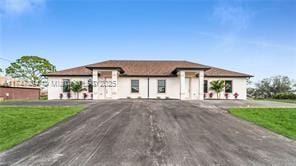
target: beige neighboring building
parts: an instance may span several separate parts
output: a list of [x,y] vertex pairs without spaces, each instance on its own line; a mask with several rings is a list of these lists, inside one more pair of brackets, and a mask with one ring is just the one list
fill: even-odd
[[252,77],[251,75],[200,64],[187,61],[158,61],[114,60],[109,60],[101,62],[54,72],[47,74],[49,83],[48,90],[48,99],[62,99],[75,98],[74,93],[70,91],[69,82],[76,81],[81,81],[86,90],[80,94],[79,98],[92,99],[109,99],[132,98],[170,99],[191,100],[203,100],[209,98],[216,98],[216,93],[210,90],[210,82],[214,80],[224,80],[226,87],[223,93],[221,93],[221,99],[228,97],[230,99],[234,99],[236,94],[238,99],[246,99],[247,97],[246,91],[247,87],[247,78]]

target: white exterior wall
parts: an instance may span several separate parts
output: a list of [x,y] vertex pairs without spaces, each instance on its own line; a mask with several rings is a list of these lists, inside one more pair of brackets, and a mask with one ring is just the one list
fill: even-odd
[[[237,93],[239,94],[238,99],[243,99],[243,100],[247,99],[247,79],[245,78],[234,78],[226,77],[228,78],[218,77],[205,77],[205,80],[208,80],[208,93],[206,95],[206,99],[209,98],[209,93],[213,92],[211,93],[215,94],[213,95],[213,99],[217,98],[217,96],[215,92],[210,90],[210,82],[214,80],[232,80],[233,87],[232,92],[233,93],[229,93],[228,99],[235,99],[234,94]],[[225,99],[224,91],[220,93],[220,99]]]
[[[147,78],[145,77],[119,77],[118,80],[118,97],[121,98],[129,98],[127,97],[134,98],[147,98],[148,93],[147,86],[148,86],[147,82]],[[131,93],[131,80],[139,80],[139,93]]]
[[[180,78],[176,77],[150,77],[150,90],[149,88],[150,94],[149,92],[150,98],[159,98],[163,99],[167,98],[176,99],[180,99]],[[166,92],[164,93],[158,93],[158,80],[166,80]]]
[[[148,77],[118,77],[117,82],[117,97],[120,98],[148,98]],[[167,97],[174,99],[180,99],[180,77],[150,77],[150,85],[149,92],[150,98],[157,98],[159,97],[163,99]],[[48,100],[56,99],[60,99],[60,93],[63,93],[63,98],[63,99],[67,99],[67,93],[64,93],[62,87],[63,79],[70,79],[70,81],[83,81],[86,89],[87,89],[87,81],[93,77],[48,77],[49,84],[48,91]],[[234,99],[233,94],[237,92],[239,94],[238,99],[247,99],[246,88],[246,78],[224,78],[208,77],[203,78],[208,81],[208,88],[210,88],[210,82],[214,80],[233,80],[233,93],[229,94],[229,99]],[[200,99],[199,94],[199,77],[195,78],[192,78],[191,85],[191,100],[196,100]],[[157,88],[157,80],[166,80],[166,93],[158,93]],[[131,93],[131,80],[139,80],[139,93]],[[91,99],[91,95],[88,91],[84,91],[80,93],[79,98],[83,100],[83,93],[87,93],[88,95],[87,99]],[[206,93],[206,98],[209,98],[209,93],[213,92],[213,98],[216,98],[216,93],[209,90],[207,94]],[[76,99],[76,97],[72,91],[71,94],[71,99]],[[225,98],[223,91],[221,94],[221,99]],[[61,84],[56,86],[52,84],[57,83]],[[95,91],[95,88],[92,89]]]
[[[62,92],[63,96],[63,99],[68,99],[67,96],[67,92],[63,92],[63,79],[70,79],[70,81],[82,81],[84,86],[85,89],[86,87],[86,91],[82,91],[79,95],[79,99],[83,99],[83,93],[87,93],[88,94],[87,99],[91,99],[91,93],[88,92],[88,80],[92,78],[90,77],[48,77],[48,83],[49,81],[48,88],[48,99],[51,100],[56,99],[60,99],[60,95]],[[70,92],[71,94],[71,99],[76,99],[76,95],[72,92]]]
[[[177,77],[150,77],[149,80],[149,98],[159,98],[164,99],[168,97],[168,98],[179,99],[180,97],[180,85],[179,78]],[[118,94],[119,98],[148,98],[148,78],[146,77],[119,77],[118,80]],[[139,93],[131,93],[131,80],[139,80]],[[158,80],[166,80],[166,93],[158,93]]]

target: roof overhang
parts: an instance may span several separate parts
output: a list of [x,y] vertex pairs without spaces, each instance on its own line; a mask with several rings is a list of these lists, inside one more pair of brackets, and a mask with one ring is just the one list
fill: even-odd
[[73,75],[59,74],[54,75],[48,74],[44,75],[41,76],[51,77],[88,77],[93,75],[79,75],[77,74]]
[[255,77],[253,75],[239,76],[232,76],[226,75],[216,76],[212,76],[206,75],[203,77],[208,77],[217,78],[221,77],[230,78],[248,78]]
[[172,75],[174,74],[170,75],[152,75],[146,74],[148,75],[133,75],[123,74],[118,75],[121,77],[177,77],[177,75]]
[[93,70],[94,69],[109,70],[118,70],[120,73],[124,73],[124,70],[120,67],[98,67],[86,66],[86,68]]
[[173,74],[177,74],[179,71],[183,70],[187,71],[190,70],[188,71],[197,70],[201,70],[205,71],[211,69],[209,68],[197,68],[193,67],[187,68],[177,67],[179,68],[175,68],[172,72]]

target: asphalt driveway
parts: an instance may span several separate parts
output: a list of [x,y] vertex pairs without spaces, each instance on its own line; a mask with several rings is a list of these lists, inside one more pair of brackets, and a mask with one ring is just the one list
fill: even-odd
[[296,163],[296,142],[234,117],[217,107],[205,106],[206,104],[175,100],[117,100],[115,101],[98,101],[87,105],[87,110],[68,120],[17,146],[6,152],[0,153],[0,165],[272,165],[292,165]]

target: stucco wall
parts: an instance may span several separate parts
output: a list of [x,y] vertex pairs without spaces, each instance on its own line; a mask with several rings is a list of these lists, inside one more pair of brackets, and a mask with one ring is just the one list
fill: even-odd
[[[180,97],[180,78],[178,77],[154,77],[150,78],[150,98],[167,98],[179,99]],[[166,80],[166,92],[164,93],[158,93],[158,80]]]
[[[211,93],[215,94],[213,96],[213,98],[217,98],[217,96],[215,92],[210,90],[210,82],[214,80],[232,80],[233,82],[233,89],[232,93],[229,93],[229,99],[234,99],[234,93],[238,93],[239,94],[238,99],[247,99],[247,83],[246,78],[223,78],[205,77],[205,80],[208,80],[208,87],[209,89],[205,99],[209,98],[209,93],[213,92]],[[224,90],[220,95],[221,100],[222,99],[225,99]]]
[[[83,84],[86,89],[88,88],[87,85],[88,80],[92,77],[49,77],[48,80],[48,98],[49,100],[56,99],[60,99],[60,95],[62,92],[63,96],[63,99],[68,99],[67,94],[67,92],[63,92],[63,79],[70,79],[70,81],[81,81],[85,84]],[[81,92],[79,95],[79,99],[83,99],[83,93],[87,93],[88,95],[87,99],[91,99],[91,94],[93,93],[89,93],[87,89],[86,91]],[[72,92],[70,92],[71,94],[71,99],[76,99],[76,95]]]
[[[150,77],[150,83],[149,94],[150,98],[165,98],[167,97],[175,99],[180,99],[180,77]],[[119,77],[117,85],[118,86],[118,90],[117,94],[118,98],[148,98],[148,77]],[[82,81],[86,83],[92,77],[49,77],[48,99],[59,99],[60,93],[64,93],[63,94],[63,99],[67,99],[67,93],[62,92],[62,79],[69,79],[72,81],[76,80],[77,81]],[[236,91],[239,94],[238,99],[246,99],[246,78],[213,78],[205,77],[205,80],[208,80],[208,87],[210,87],[210,82],[214,80],[233,80],[233,93],[229,94],[229,99],[234,99],[233,95]],[[199,78],[192,78],[191,83],[191,99],[199,99]],[[157,93],[157,80],[161,80],[166,80],[166,93]],[[131,79],[139,80],[139,93],[131,93]],[[81,92],[79,98],[83,100],[83,93],[88,93],[88,98],[86,99],[91,99],[91,94],[87,91]],[[212,92],[214,93],[213,98],[216,98],[216,93],[210,90],[206,95],[206,98],[209,98],[209,93]],[[71,98],[75,99],[74,93],[71,91]],[[225,99],[224,93],[221,93],[221,99]],[[57,82],[61,84],[58,86],[52,85]],[[87,88],[87,84],[85,84],[85,88]]]
[[[148,94],[147,85],[148,85],[147,78],[143,77],[119,77],[118,80],[118,98],[128,98],[126,97],[135,98],[147,98]],[[131,80],[139,80],[139,93],[131,93]]]

